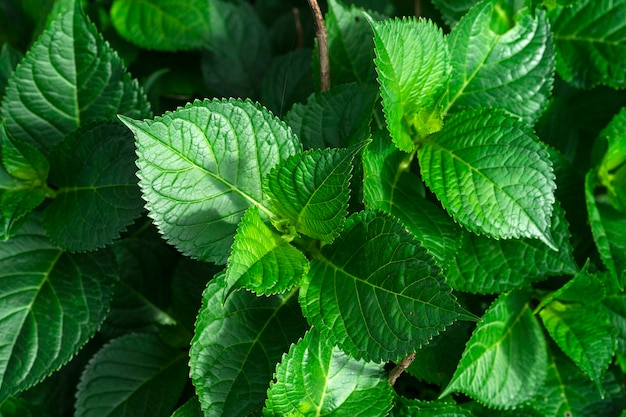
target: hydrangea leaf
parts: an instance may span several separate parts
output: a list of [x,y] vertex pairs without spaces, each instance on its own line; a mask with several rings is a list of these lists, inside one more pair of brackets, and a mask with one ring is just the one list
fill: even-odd
[[375,62],[387,127],[396,146],[403,151],[410,152],[415,148],[415,136],[421,137],[440,130],[442,125],[441,104],[442,96],[446,93],[450,70],[448,47],[441,30],[432,22],[410,18],[402,20],[398,19],[375,22],[370,18],[370,23],[374,30],[374,39],[376,56]]
[[461,310],[430,255],[394,218],[381,212],[364,211],[349,218],[341,235],[330,245],[322,247],[321,252],[312,260],[311,268],[300,289],[300,303],[307,319],[343,350],[355,358],[375,361],[394,360],[411,352],[423,345],[458,318]]
[[177,409],[170,417],[205,417],[201,409],[200,404],[198,398],[194,396],[184,404]]
[[205,416],[246,416],[261,409],[276,365],[292,343],[305,333],[306,324],[300,313],[294,292],[282,296],[259,297],[242,290],[233,292],[223,301],[229,289],[222,274],[209,282],[203,296],[203,304],[196,323],[195,335],[191,343],[190,358],[190,374]]
[[0,402],[12,394],[19,392],[36,384],[68,362],[95,333],[105,318],[109,306],[112,285],[117,278],[115,261],[111,253],[107,251],[76,255],[67,254],[50,242],[34,215],[29,220],[11,240],[0,243],[0,306],[0,326],[3,330],[0,340]]
[[626,88],[626,75],[623,70],[626,65],[626,10],[626,2],[621,0],[582,0],[570,7],[559,7],[552,10],[548,15],[551,23],[557,55],[556,68],[559,74],[566,81],[579,88],[591,88],[599,84],[606,85],[615,88]]
[[441,13],[443,20],[449,27],[453,28],[459,21],[479,0],[432,0],[433,4]]
[[423,179],[455,220],[477,234],[484,234],[496,238],[538,238],[552,249],[558,250],[549,231],[554,201],[555,180],[549,155],[544,146],[540,144],[532,131],[525,123],[499,110],[468,110],[450,115],[443,130],[427,138],[419,149],[418,156]]
[[1,117],[5,119],[8,132],[13,138],[29,143],[45,154],[66,135],[89,122],[112,119],[118,114],[139,118],[151,116],[148,101],[138,84],[125,70],[119,57],[80,9],[78,2],[72,2],[56,16],[33,45],[11,77],[0,110]]
[[75,407],[77,416],[86,417],[127,417],[141,415],[151,416],[166,415],[174,408],[187,381],[187,353],[168,346],[157,335],[149,334],[132,333],[116,339],[103,346],[92,358],[83,373],[77,389]]
[[49,171],[49,163],[45,156],[38,150],[28,143],[11,138],[7,132],[4,123],[0,124],[1,160],[4,167],[10,175],[19,180],[30,183],[35,187],[45,185]]
[[589,272],[590,262],[588,260],[581,270],[570,280],[566,284],[543,299],[535,310],[538,311],[552,302],[556,300],[563,303],[594,304],[600,303],[606,298],[606,291],[602,280],[598,275]]
[[206,44],[210,34],[209,10],[205,0],[193,0],[182,3],[176,0],[115,0],[110,8],[111,23],[123,38],[143,48],[170,51],[202,48]]
[[140,184],[150,215],[165,238],[185,254],[202,260],[225,263],[230,252],[237,225],[248,207],[255,205],[265,214],[269,214],[267,197],[263,190],[262,179],[279,161],[301,150],[301,145],[286,125],[266,110],[249,102],[230,99],[196,102],[152,120],[137,121],[122,117],[123,122],[133,131],[136,139]]
[[398,396],[395,404],[390,414],[390,417],[475,417],[475,414],[471,410],[460,407],[462,406],[441,402],[430,402],[405,398],[407,397]]
[[486,107],[501,108],[520,117],[532,125],[538,119],[547,103],[554,79],[554,54],[548,22],[544,11],[540,10],[533,16],[527,10],[516,17],[515,27],[502,34],[498,33],[491,29],[492,15],[498,13],[499,6],[495,0],[487,0],[473,7],[452,31],[448,38],[452,68],[449,91],[444,104],[444,112],[456,112],[464,109]]
[[8,43],[4,43],[0,48],[0,97],[3,97],[7,84],[8,80],[13,72],[17,65],[23,57],[21,53],[15,49]]
[[40,188],[32,188],[32,186],[16,179],[9,175],[0,163],[0,241],[5,241],[15,234],[27,219],[27,215],[44,201],[47,194],[47,190]]
[[291,289],[300,282],[309,269],[309,263],[304,254],[294,247],[287,240],[264,224],[257,207],[250,207],[244,215],[238,227],[226,274],[226,281],[235,288],[244,287],[258,294],[266,295],[284,292]]
[[265,183],[265,188],[276,214],[288,220],[291,227],[303,234],[329,244],[341,231],[347,212],[353,166],[352,162],[356,155],[366,146],[368,142],[362,142],[347,149],[316,149],[294,155],[281,162],[277,167],[271,170]]
[[626,212],[626,108],[623,108],[611,121],[607,126],[600,134],[599,138],[606,140],[607,149],[598,168],[598,179],[607,190],[607,195],[612,206],[617,210],[622,212]]
[[392,390],[382,365],[351,358],[320,335],[313,327],[300,341],[293,345],[276,368],[275,380],[270,384],[264,416],[309,415],[343,415],[347,416],[366,415],[386,415],[391,408],[393,400]]
[[546,374],[547,362],[546,341],[540,326],[528,305],[529,295],[526,291],[515,291],[502,295],[489,307],[478,324],[466,346],[465,350],[452,380],[441,395],[442,397],[456,391],[462,392],[490,407],[508,409],[513,408],[531,399],[544,382]]

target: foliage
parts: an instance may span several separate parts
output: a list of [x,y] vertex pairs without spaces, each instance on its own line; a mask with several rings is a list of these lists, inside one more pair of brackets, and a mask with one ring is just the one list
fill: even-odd
[[[144,1],[30,0],[0,3],[0,415],[5,416],[351,416],[618,416],[626,406],[626,119],[626,0],[474,0],[405,2],[329,0],[324,6],[329,48],[327,56],[314,34],[314,17],[305,2],[293,0]],[[329,61],[331,89],[318,92],[323,61]]]

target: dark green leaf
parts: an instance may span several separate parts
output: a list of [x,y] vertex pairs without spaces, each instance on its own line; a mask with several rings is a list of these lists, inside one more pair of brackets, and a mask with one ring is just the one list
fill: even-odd
[[171,286],[172,302],[172,314],[176,318],[178,323],[183,325],[191,332],[193,332],[196,318],[199,310],[202,304],[202,293],[210,279],[220,272],[222,272],[222,268],[209,263],[193,260],[189,258],[182,257],[176,266]]
[[441,12],[443,19],[449,27],[454,27],[458,22],[470,9],[473,6],[481,0],[433,0],[433,3],[437,9]]
[[626,108],[623,108],[618,115],[616,115],[601,133],[599,139],[606,140],[607,146],[606,151],[598,168],[598,178],[603,186],[606,187],[609,200],[612,206],[623,213],[626,213]]
[[8,80],[19,62],[22,58],[22,54],[16,50],[7,43],[2,45],[0,49],[0,102],[4,94]]
[[565,303],[594,304],[602,302],[606,296],[606,292],[602,281],[597,274],[593,274],[588,271],[590,264],[588,260],[587,262],[577,274],[563,286],[544,299],[536,309],[537,311],[555,300]]
[[37,408],[32,405],[26,400],[20,398],[12,397],[2,402],[0,406],[0,416],[5,417],[34,417],[41,416],[41,410],[37,410]]
[[11,138],[6,131],[4,124],[0,124],[0,135],[2,164],[8,173],[16,179],[32,184],[33,188],[44,186],[48,176],[49,170],[49,164],[47,159],[35,148],[27,143]]
[[194,396],[183,405],[176,410],[170,417],[204,417],[204,413],[203,415],[198,398]]
[[399,397],[389,417],[476,417],[471,411],[456,405],[442,402],[427,402],[416,400],[411,400],[403,397]]
[[606,308],[610,318],[612,327],[614,328],[617,334],[617,353],[622,354],[626,353],[626,295],[622,294],[608,297],[603,300],[603,303]]

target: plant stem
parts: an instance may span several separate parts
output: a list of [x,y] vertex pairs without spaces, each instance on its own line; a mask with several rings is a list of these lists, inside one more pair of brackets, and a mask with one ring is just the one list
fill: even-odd
[[322,92],[330,90],[330,72],[329,63],[328,40],[327,33],[322,13],[317,0],[307,0],[311,8],[314,19],[316,36],[318,44],[318,50],[320,70],[320,84]]
[[419,0],[415,0],[414,3],[414,13],[416,17],[420,17],[421,15],[421,1]]
[[388,377],[389,381],[392,386],[394,385],[396,381],[400,376],[411,364],[414,360],[416,355],[415,351],[401,360],[389,373]]
[[302,49],[303,47],[303,28],[301,22],[299,11],[298,7],[293,7],[292,12],[294,17],[294,21],[296,30],[297,38],[297,49]]

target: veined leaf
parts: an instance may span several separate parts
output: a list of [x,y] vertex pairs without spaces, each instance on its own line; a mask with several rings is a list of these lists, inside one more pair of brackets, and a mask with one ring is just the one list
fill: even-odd
[[398,395],[395,405],[390,414],[390,417],[475,417],[475,414],[471,411],[454,404],[439,402],[431,402],[409,399]]
[[277,116],[281,118],[288,112],[293,105],[297,103],[304,103],[314,90],[311,69],[311,58],[312,52],[310,48],[295,49],[286,54],[278,56],[273,58],[263,76],[261,92],[261,100],[264,105]]
[[263,190],[262,179],[279,161],[299,151],[302,147],[287,126],[264,109],[251,103],[231,99],[196,102],[152,120],[138,121],[121,118],[134,133],[137,147],[140,184],[150,215],[166,239],[184,253],[202,260],[224,263],[229,255],[237,225],[248,207],[255,205],[268,215],[268,199]]
[[617,211],[626,212],[626,108],[623,108],[611,121],[607,126],[600,134],[599,139],[606,140],[607,147],[606,152],[598,168],[598,178],[603,186],[607,188],[607,193],[611,204]]
[[284,292],[291,289],[300,282],[309,269],[309,263],[304,254],[290,244],[287,240],[264,224],[256,207],[250,207],[244,215],[238,227],[225,278],[229,286],[244,287],[258,294],[266,295]]
[[303,282],[300,291],[300,304],[310,323],[320,329],[329,340],[354,357],[373,361],[394,360],[411,352],[423,345],[458,318],[461,310],[434,262],[424,249],[395,219],[383,213],[366,211],[354,215],[349,218],[342,233],[333,244],[323,247],[320,254],[313,259],[310,272]]
[[186,353],[170,347],[153,334],[129,334],[112,341],[104,346],[91,360],[82,375],[76,396],[76,417],[84,417],[163,416],[172,411],[187,381]]
[[276,364],[294,341],[304,333],[306,324],[302,318],[293,292],[284,296],[258,297],[246,291],[237,291],[229,295],[224,304],[222,301],[228,289],[223,275],[219,275],[208,284],[203,296],[203,304],[196,323],[195,335],[191,343],[190,358],[190,374],[198,395],[205,416],[246,416],[253,412],[261,409]]
[[477,234],[486,234],[495,238],[538,238],[551,248],[557,250],[550,231],[550,220],[555,200],[554,191],[556,187],[552,168],[548,153],[525,123],[501,111],[481,109],[464,111],[450,115],[443,130],[427,138],[420,148],[418,154],[422,176],[427,184],[450,214],[460,223]]
[[65,138],[50,151],[51,168],[50,181],[58,190],[54,199],[44,210],[44,225],[51,239],[61,247],[70,251],[88,251],[102,247],[112,242],[141,213],[143,204],[135,173],[135,152],[132,133],[119,123],[103,123],[80,129]]
[[484,314],[467,344],[459,365],[451,382],[441,395],[442,397],[456,391],[461,391],[487,406],[497,408],[513,408],[532,398],[544,382],[547,364],[546,342],[541,329],[528,304],[529,294],[522,291],[515,291],[500,296]]
[[194,396],[184,404],[175,411],[170,417],[205,417],[200,407],[198,398]]
[[23,58],[21,53],[13,48],[9,43],[4,43],[0,49],[0,97],[1,99],[4,95],[8,80],[19,62]]
[[210,33],[209,11],[206,0],[194,0],[182,2],[175,0],[115,0],[110,8],[111,22],[119,34],[127,40],[144,48],[151,49],[170,51],[200,48],[206,44]]
[[368,142],[362,142],[347,149],[334,149],[312,150],[292,156],[283,161],[275,168],[271,170],[264,185],[276,214],[288,220],[291,227],[294,227],[296,231],[329,244],[340,233],[347,214],[348,201],[350,196],[350,183],[353,167],[352,162],[356,155],[366,146]]
[[538,119],[547,103],[554,79],[554,54],[548,22],[544,11],[540,10],[533,16],[527,11],[516,17],[515,27],[502,34],[497,33],[491,29],[492,15],[498,13],[499,6],[495,0],[484,1],[473,7],[452,31],[448,38],[452,68],[449,91],[444,104],[444,114],[448,111],[455,112],[469,108],[491,107],[504,109],[520,117],[532,125]]
[[3,166],[10,175],[17,179],[28,183],[29,182],[34,186],[45,186],[49,171],[49,164],[44,155],[31,145],[25,142],[13,139],[9,136],[3,122],[0,126],[1,158]]
[[414,136],[421,137],[440,130],[442,125],[441,104],[442,97],[446,92],[450,69],[447,44],[440,29],[430,21],[411,19],[399,20],[399,19],[374,22],[370,17],[370,23],[373,27],[376,56],[375,62],[387,127],[396,146],[403,151],[410,152],[415,148]]
[[589,260],[577,274],[563,286],[548,296],[544,298],[541,302],[535,309],[537,311],[548,305],[553,301],[557,300],[563,303],[585,304],[590,305],[600,303],[606,298],[606,292],[602,281],[597,274],[593,274],[588,271],[590,264]]
[[0,111],[1,117],[5,119],[8,132],[15,138],[28,143],[46,153],[65,136],[88,122],[111,119],[117,114],[124,114],[130,117],[141,118],[150,116],[149,103],[136,81],[130,78],[117,55],[104,40],[96,28],[86,17],[76,2],[62,13],[55,17],[41,36],[32,46],[10,79]]
[[443,19],[449,27],[453,28],[459,21],[471,8],[473,6],[481,0],[433,0],[432,3],[441,13]]
[[42,410],[38,410],[35,406],[31,405],[27,400],[17,397],[10,397],[2,402],[0,406],[0,414],[4,417],[36,417],[42,415]]
[[603,303],[609,315],[612,327],[615,329],[617,336],[617,348],[616,353],[621,354],[626,353],[626,295],[621,294],[608,297],[603,300]]
[[564,80],[580,88],[591,88],[599,84],[607,85],[616,88],[626,88],[626,75],[623,70],[626,65],[626,1],[620,0],[583,0],[568,8],[561,7],[553,9],[548,15],[551,21],[557,55],[556,68]]
[[275,379],[269,387],[264,416],[308,415],[375,416],[386,415],[391,408],[393,399],[391,386],[388,381],[382,365],[353,359],[322,337],[316,329],[312,327],[300,341],[293,345],[277,366]]
[[21,391],[39,382],[70,360],[94,334],[104,319],[109,305],[112,285],[115,280],[116,263],[109,251],[80,255],[70,255],[55,246],[47,239],[43,230],[38,224],[36,217],[32,217],[10,241],[0,243],[0,326],[3,330],[0,339],[0,402],[10,395]]

